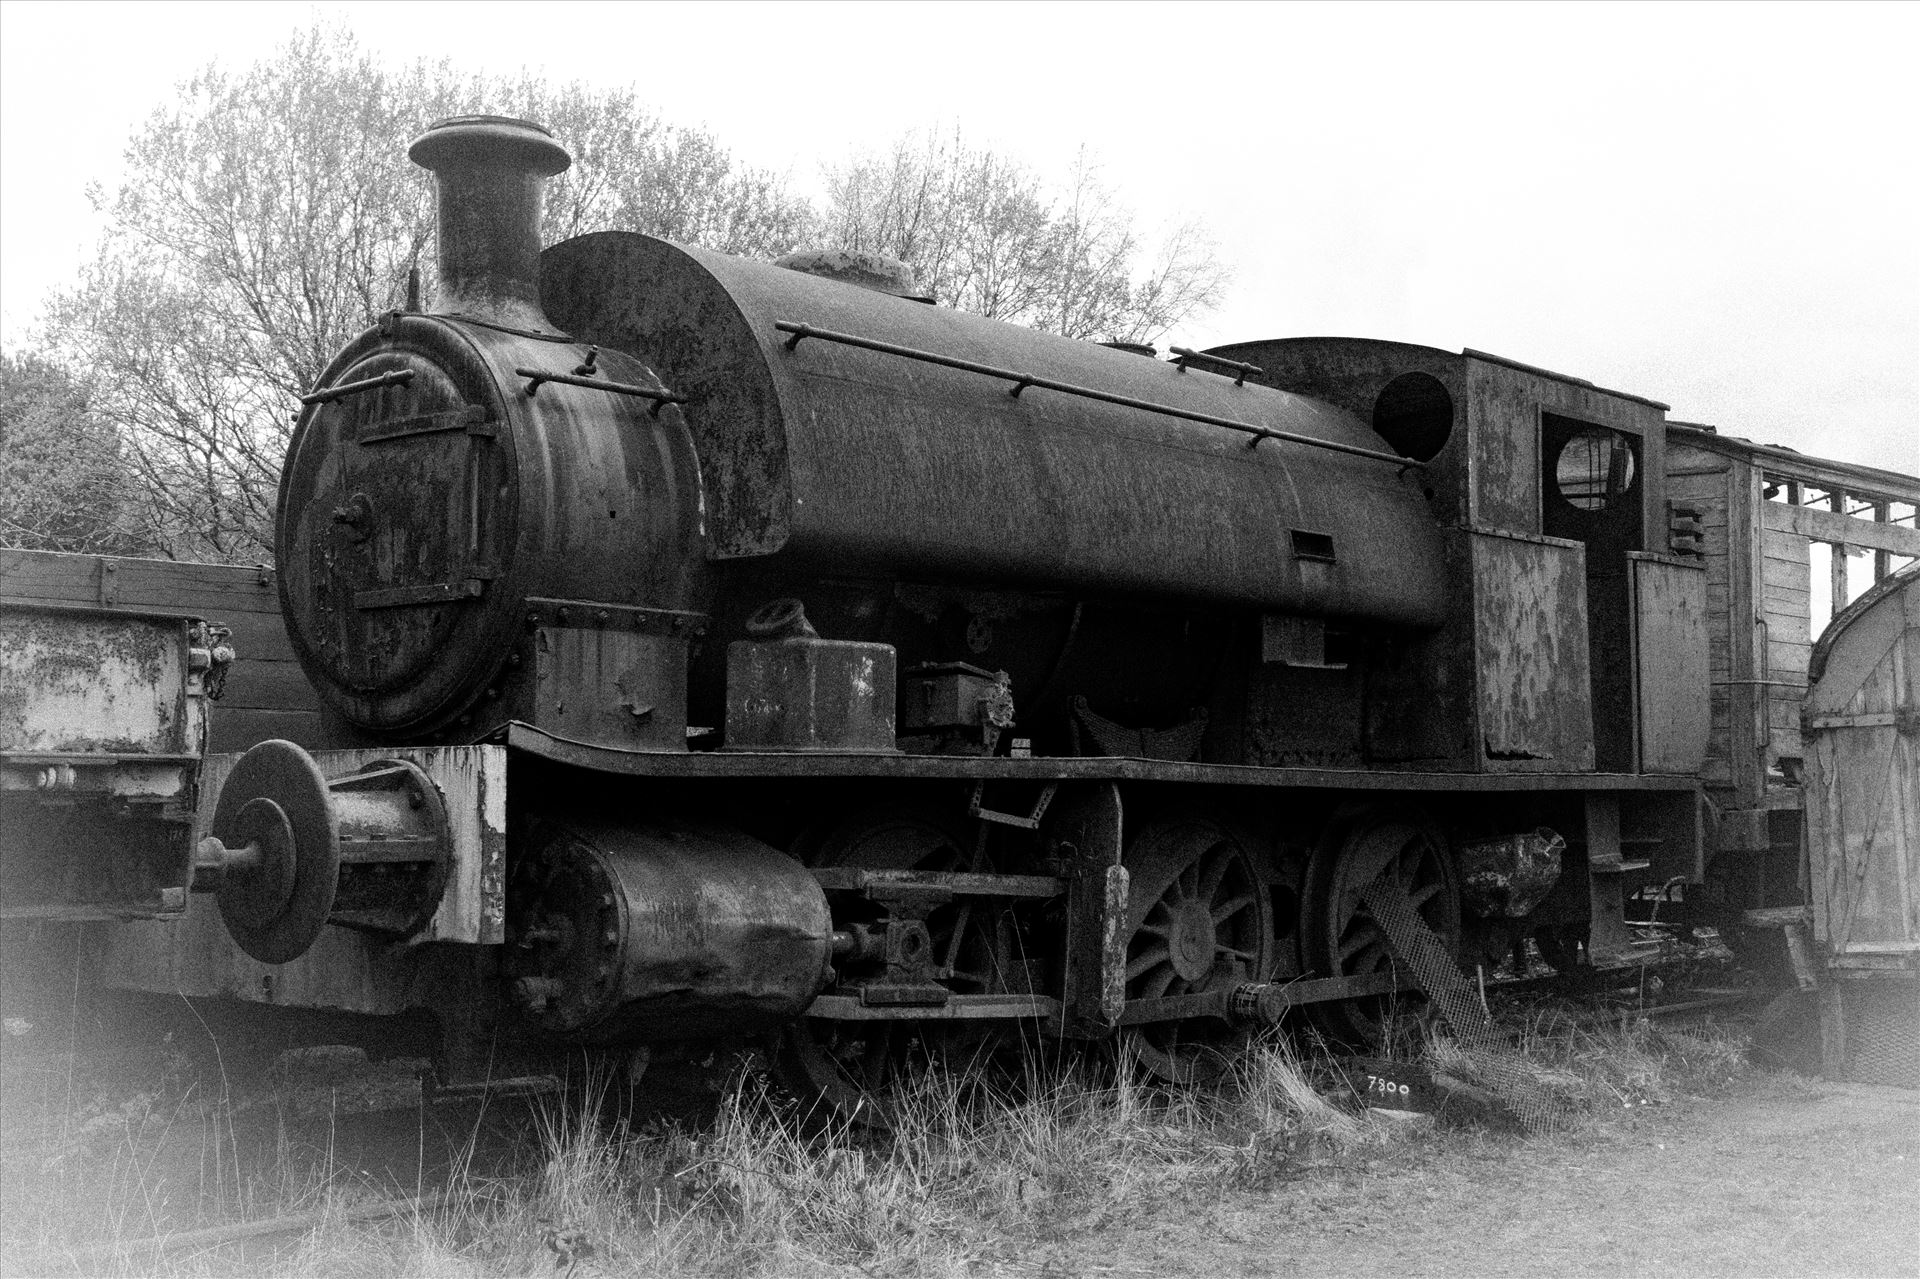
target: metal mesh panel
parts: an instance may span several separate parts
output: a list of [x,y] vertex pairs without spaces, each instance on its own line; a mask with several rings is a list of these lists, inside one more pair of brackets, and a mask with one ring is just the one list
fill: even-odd
[[1484,1007],[1443,942],[1420,918],[1402,885],[1390,874],[1379,877],[1362,892],[1363,901],[1399,958],[1407,966],[1434,1008],[1443,1016],[1461,1044],[1463,1061],[1469,1063],[1478,1083],[1490,1091],[1529,1133],[1549,1132],[1569,1117],[1569,1101],[1543,1083],[1502,1034],[1494,1029]]
[[1853,1081],[1920,1089],[1920,980],[1874,979],[1836,982],[1842,1022],[1844,1058],[1840,1064],[1840,1075]]

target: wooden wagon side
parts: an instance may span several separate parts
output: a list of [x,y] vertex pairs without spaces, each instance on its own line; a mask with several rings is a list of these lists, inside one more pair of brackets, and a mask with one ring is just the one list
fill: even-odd
[[1822,1061],[1828,1074],[1865,1081],[1920,1087],[1920,563],[1891,576],[1843,612],[1813,651],[1804,721],[1811,921],[1821,963]]
[[1719,813],[1715,883],[1732,913],[1793,907],[1806,900],[1803,829],[1805,745],[1800,716],[1814,641],[1831,619],[1873,582],[1884,581],[1920,553],[1915,511],[1920,502],[1920,479],[1872,468],[1824,460],[1719,434],[1711,428],[1669,423],[1669,484],[1677,516],[1698,519],[1707,566],[1711,735],[1702,775]]
[[260,741],[277,737],[311,747],[322,745],[318,699],[295,660],[281,615],[274,569],[266,566],[204,564],[162,560],[0,549],[0,598],[8,602],[201,617],[230,629],[237,659],[228,677],[224,693],[210,716],[207,750],[212,754],[240,752]]

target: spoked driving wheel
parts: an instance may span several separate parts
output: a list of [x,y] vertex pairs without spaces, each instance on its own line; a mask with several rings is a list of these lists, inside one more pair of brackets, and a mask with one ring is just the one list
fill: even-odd
[[[1425,820],[1403,815],[1381,815],[1353,823],[1322,844],[1310,861],[1302,904],[1303,955],[1314,974],[1357,976],[1388,970],[1396,959],[1387,937],[1363,898],[1366,889],[1381,877],[1389,877],[1404,890],[1415,914],[1444,944],[1448,954],[1458,956],[1461,937],[1459,893],[1453,860],[1443,835]],[[1375,996],[1314,1005],[1316,1022],[1339,1041],[1358,1045],[1378,1044],[1385,1032],[1390,996]]]
[[[804,1017],[784,1031],[777,1062],[782,1082],[808,1107],[864,1127],[883,1131],[893,1125],[900,1088],[913,1073],[939,1063],[961,1070],[994,1056],[1005,1033],[982,1023],[863,1022]],[[802,840],[800,853],[811,865],[900,870],[951,871],[972,868],[971,844],[957,824],[907,808],[872,811]],[[959,994],[1031,993],[1032,983],[1011,911],[1006,907],[965,899],[933,910],[926,918],[932,965],[941,983]]]
[[[1272,967],[1273,933],[1269,899],[1248,849],[1227,828],[1204,818],[1187,818],[1150,826],[1133,844],[1124,859],[1130,873],[1129,930],[1126,995],[1129,1001],[1214,993],[1240,983],[1263,980]],[[1128,1032],[1126,1047],[1156,1078],[1177,1083],[1203,1081],[1221,1074],[1247,1036],[1210,1016],[1150,1022]]]

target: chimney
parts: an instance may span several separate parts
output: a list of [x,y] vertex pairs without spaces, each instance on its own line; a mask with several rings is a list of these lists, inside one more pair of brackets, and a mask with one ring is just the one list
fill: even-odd
[[554,332],[539,304],[540,227],[545,179],[570,167],[571,156],[546,128],[531,122],[499,116],[467,115],[437,121],[408,148],[411,160],[435,173],[437,193],[437,254],[439,285],[432,313],[457,314],[509,327]]

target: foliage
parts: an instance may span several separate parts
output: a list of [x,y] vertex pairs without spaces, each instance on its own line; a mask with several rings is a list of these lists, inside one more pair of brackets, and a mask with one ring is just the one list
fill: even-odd
[[92,409],[86,384],[56,363],[32,351],[0,355],[0,547],[90,553],[127,554],[140,550],[143,541],[131,526],[127,449],[113,422]]
[[907,134],[882,155],[861,157],[829,170],[828,240],[839,246],[883,252],[909,262],[940,302],[965,310],[1076,338],[1138,342],[1154,341],[1181,320],[1212,307],[1224,285],[1225,273],[1205,235],[1192,223],[1175,228],[1152,253],[1083,150],[1058,190],[1004,154],[971,144],[957,130],[949,136]]

